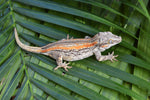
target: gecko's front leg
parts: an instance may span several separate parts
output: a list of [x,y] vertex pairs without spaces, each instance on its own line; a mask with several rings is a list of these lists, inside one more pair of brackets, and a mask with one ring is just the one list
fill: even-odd
[[63,68],[67,71],[69,70],[66,68],[72,68],[72,67],[67,65],[70,64],[65,62],[63,64],[63,59],[61,55],[59,55],[56,60],[58,66],[55,68],[54,69],[54,70],[58,70],[57,69],[62,67]]
[[94,53],[96,57],[97,60],[100,61],[110,60],[112,63],[114,59],[116,61],[118,60],[114,57],[116,57],[119,55],[114,55],[114,50],[111,55],[109,52],[108,55],[101,55],[101,51],[100,53],[97,49],[97,51],[94,51]]

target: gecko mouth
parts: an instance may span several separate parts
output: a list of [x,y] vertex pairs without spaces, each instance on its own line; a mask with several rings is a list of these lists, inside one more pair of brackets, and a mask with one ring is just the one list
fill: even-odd
[[120,35],[119,38],[119,44],[122,40],[122,37]]
[[116,44],[120,43],[122,40],[121,36],[118,36],[115,40]]

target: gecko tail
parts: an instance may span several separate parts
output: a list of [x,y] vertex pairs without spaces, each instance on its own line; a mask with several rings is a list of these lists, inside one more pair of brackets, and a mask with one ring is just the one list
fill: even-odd
[[18,36],[16,28],[14,28],[15,36],[16,41],[19,46],[23,49],[27,51],[37,53],[41,53],[41,47],[34,47],[23,44],[20,40]]

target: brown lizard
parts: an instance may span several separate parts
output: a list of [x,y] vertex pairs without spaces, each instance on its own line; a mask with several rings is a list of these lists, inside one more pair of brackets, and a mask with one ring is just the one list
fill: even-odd
[[68,39],[70,38],[60,40],[56,42],[45,45],[47,46],[37,47],[29,46],[24,44],[19,40],[16,28],[14,29],[15,33],[15,36],[17,44],[23,49],[30,52],[38,53],[46,55],[51,57],[55,59],[56,59],[57,64],[58,66],[53,70],[55,70],[61,67],[68,71],[67,67],[68,68],[70,68],[72,67],[67,65],[70,63],[63,62],[63,60],[68,61],[74,61],[83,59],[93,55],[95,55],[97,60],[99,61],[112,60],[110,61],[116,60],[115,57],[119,56],[117,55],[114,56],[114,52],[113,51],[111,55],[110,53],[107,55],[101,55],[101,51],[102,52],[119,43],[122,41],[121,37],[113,34],[110,32],[100,32],[93,37],[92,38],[87,36],[85,38],[81,39]]

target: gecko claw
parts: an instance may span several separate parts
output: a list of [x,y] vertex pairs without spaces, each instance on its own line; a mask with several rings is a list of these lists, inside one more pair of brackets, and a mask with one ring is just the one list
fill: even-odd
[[115,61],[113,60],[118,61],[115,57],[118,57],[118,55],[114,55],[114,51],[113,50],[112,54],[108,53],[109,58],[111,62]]
[[67,41],[69,38],[69,34],[67,34]]
[[65,71],[68,71],[68,67],[69,69],[73,67],[67,65],[70,64],[65,62],[63,63],[60,65],[59,65],[55,68],[53,69],[56,70],[59,68],[64,68]]
[[[67,40],[69,40],[69,33],[68,35],[67,33]],[[73,39],[73,37],[70,38],[71,39]]]

